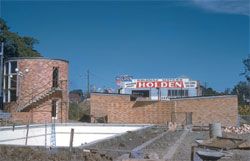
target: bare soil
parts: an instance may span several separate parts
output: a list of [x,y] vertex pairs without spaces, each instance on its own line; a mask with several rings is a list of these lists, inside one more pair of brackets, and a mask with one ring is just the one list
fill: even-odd
[[154,126],[152,127],[137,131],[130,131],[127,133],[123,135],[107,140],[102,141],[90,146],[86,146],[83,148],[90,149],[94,149],[98,151],[100,153],[102,153],[108,156],[110,156],[114,159],[124,154],[129,154],[133,149],[151,139],[155,137],[156,137],[162,133],[167,131],[167,128],[162,126]]

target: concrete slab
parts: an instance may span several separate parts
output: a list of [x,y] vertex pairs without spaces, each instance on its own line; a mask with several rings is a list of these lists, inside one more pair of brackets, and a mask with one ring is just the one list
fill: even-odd
[[[75,147],[99,141],[120,135],[128,131],[132,131],[141,129],[150,126],[148,125],[130,125],[108,124],[79,124],[56,124],[56,146],[61,146],[65,147],[69,146],[70,140],[70,132],[73,127],[75,134],[74,135],[73,146]],[[0,127],[0,144],[23,145],[25,145],[25,140],[26,136],[27,128],[26,126],[16,126],[13,132],[13,127]],[[32,146],[45,146],[45,142],[47,142],[47,146],[50,146],[51,130],[51,125],[47,125],[47,135],[45,135],[45,129],[46,131],[45,125],[30,125],[27,145]]]

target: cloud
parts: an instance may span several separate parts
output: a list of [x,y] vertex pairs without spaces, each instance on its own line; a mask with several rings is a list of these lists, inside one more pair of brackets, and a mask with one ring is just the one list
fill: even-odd
[[250,16],[250,0],[192,0],[193,3],[197,6],[207,10],[210,11],[221,13],[234,14]]

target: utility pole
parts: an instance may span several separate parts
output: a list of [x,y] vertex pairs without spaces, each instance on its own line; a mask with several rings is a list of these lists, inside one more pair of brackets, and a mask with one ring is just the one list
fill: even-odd
[[207,82],[204,82],[204,87],[202,92],[202,96],[208,95],[207,94]]
[[90,74],[88,73],[90,73],[88,69],[87,71],[87,98],[91,97],[90,96]]
[[0,45],[0,110],[4,109],[3,108],[3,60],[4,52],[3,54],[4,50],[4,45],[3,41]]

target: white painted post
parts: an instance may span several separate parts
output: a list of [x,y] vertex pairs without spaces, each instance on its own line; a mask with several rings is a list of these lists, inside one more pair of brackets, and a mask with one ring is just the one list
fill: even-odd
[[47,146],[47,122],[45,120],[45,149]]

